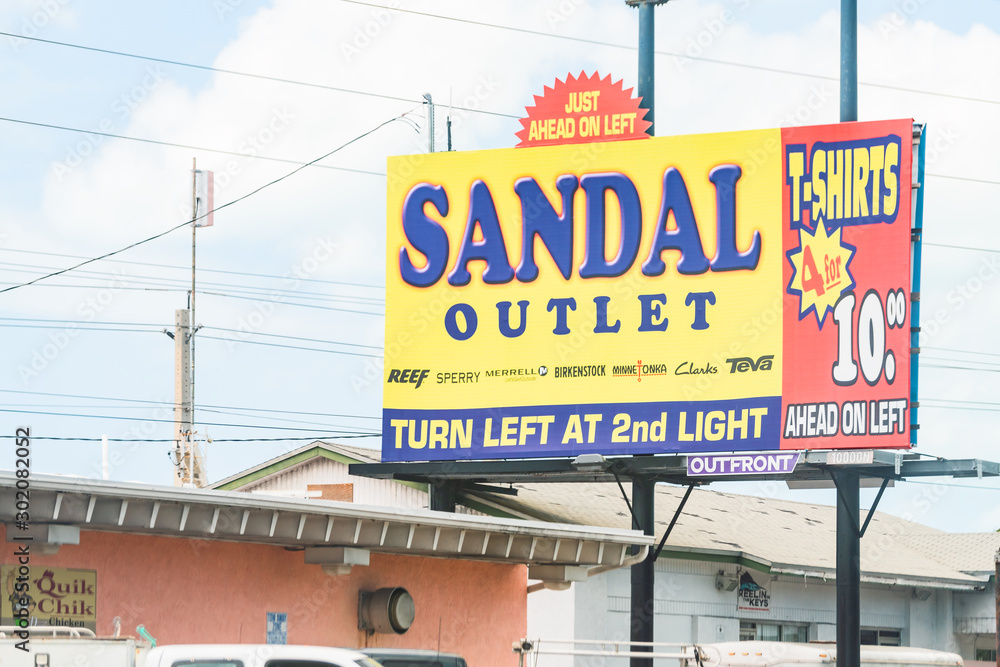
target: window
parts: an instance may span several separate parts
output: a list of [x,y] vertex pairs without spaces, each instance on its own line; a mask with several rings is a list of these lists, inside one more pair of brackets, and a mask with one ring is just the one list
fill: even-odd
[[995,635],[977,635],[975,641],[975,661],[997,662],[996,640]]
[[803,643],[808,642],[808,625],[802,624],[784,624],[741,621],[740,626],[740,641],[770,641],[799,642]]
[[866,629],[862,628],[860,635],[860,644],[865,645],[897,646],[901,646],[900,637],[900,630]]

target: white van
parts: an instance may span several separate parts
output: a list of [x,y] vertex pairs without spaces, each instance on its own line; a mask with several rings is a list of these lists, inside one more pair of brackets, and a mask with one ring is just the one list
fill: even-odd
[[205,644],[201,645],[176,645],[162,646],[152,649],[146,657],[144,667],[379,667],[378,663],[358,651],[324,647],[287,645]]
[[[836,645],[832,643],[797,643],[758,641],[741,641],[697,645],[698,657],[693,656],[683,660],[683,667],[801,667],[806,666],[836,663]],[[864,646],[860,647],[861,667],[963,667],[963,660],[958,654],[921,648],[880,646]]]
[[143,659],[150,647],[146,642],[130,637],[96,637],[90,629],[76,628],[34,626],[24,629],[13,626],[0,626],[0,667],[143,667]]
[[[513,643],[512,650],[519,655],[519,666],[533,664],[541,655],[587,657],[596,661],[592,664],[604,664],[603,659],[614,660],[611,664],[624,664],[629,657],[645,657],[670,661],[665,664],[683,667],[811,667],[834,666],[836,662],[836,645],[832,643],[800,643],[761,641],[744,641],[701,644],[617,641],[613,640],[534,640],[522,639]],[[862,645],[860,649],[861,667],[964,667],[962,657],[955,653],[919,648]]]

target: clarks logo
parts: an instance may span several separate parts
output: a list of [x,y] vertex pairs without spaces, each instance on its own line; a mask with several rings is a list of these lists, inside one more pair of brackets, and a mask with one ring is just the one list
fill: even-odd
[[741,372],[739,373],[762,371],[770,371],[772,368],[772,361],[775,355],[764,355],[755,360],[749,357],[743,357],[727,359],[725,362],[731,364],[730,373]]

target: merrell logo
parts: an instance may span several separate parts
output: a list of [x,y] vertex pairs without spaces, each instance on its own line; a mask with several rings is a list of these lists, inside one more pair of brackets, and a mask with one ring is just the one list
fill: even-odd
[[749,357],[744,357],[727,359],[726,362],[731,364],[731,368],[730,373],[754,371],[768,371],[772,369],[772,361],[775,355],[764,355],[755,360]]

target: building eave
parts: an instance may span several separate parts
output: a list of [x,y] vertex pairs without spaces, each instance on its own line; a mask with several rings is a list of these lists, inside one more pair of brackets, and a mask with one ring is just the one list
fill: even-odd
[[[32,525],[70,525],[85,531],[101,531],[264,544],[293,548],[325,546],[367,549],[371,552],[482,560],[505,563],[578,565],[591,567],[620,565],[628,556],[630,547],[653,544],[654,538],[637,531],[550,523],[326,501],[290,499],[238,492],[157,486],[38,475],[30,479]],[[0,472],[0,520],[8,524],[8,541],[14,532],[16,477],[11,472]]]

